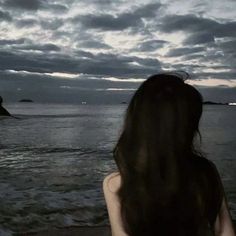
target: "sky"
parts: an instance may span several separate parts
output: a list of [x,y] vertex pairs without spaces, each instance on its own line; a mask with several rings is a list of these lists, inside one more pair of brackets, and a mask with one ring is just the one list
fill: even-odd
[[203,94],[204,100],[212,100],[220,102],[236,102],[236,0],[182,0],[178,1],[168,0],[135,0],[131,1],[117,0],[0,0],[0,94],[6,102],[13,102],[23,99],[31,99],[37,102],[78,103],[85,101],[89,103],[118,103],[128,100],[141,83],[149,76],[164,71],[187,71],[191,77],[187,82],[193,85]]

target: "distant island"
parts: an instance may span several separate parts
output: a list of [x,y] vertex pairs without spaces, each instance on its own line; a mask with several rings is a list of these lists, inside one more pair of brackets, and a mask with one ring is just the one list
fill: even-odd
[[207,101],[203,102],[203,104],[210,105],[230,105],[228,103],[214,102],[210,101]]
[[30,99],[22,99],[20,100],[19,101],[19,102],[32,103],[34,101]]

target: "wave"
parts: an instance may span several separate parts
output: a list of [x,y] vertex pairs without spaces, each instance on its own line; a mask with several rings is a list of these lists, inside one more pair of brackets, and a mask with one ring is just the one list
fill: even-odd
[[69,118],[86,117],[94,117],[99,115],[96,114],[59,114],[47,115],[41,114],[43,115],[32,115],[18,114],[14,114],[14,117],[20,119],[41,118]]
[[65,147],[44,147],[46,146],[39,147],[27,146],[27,147],[8,145],[10,146],[2,145],[4,146],[0,146],[0,149],[3,150],[9,150],[15,152],[21,152],[26,153],[24,152],[29,152],[37,154],[50,153],[74,153],[83,155],[84,154],[109,154],[113,152],[109,149],[105,149],[100,148],[95,149],[89,148],[83,148]]

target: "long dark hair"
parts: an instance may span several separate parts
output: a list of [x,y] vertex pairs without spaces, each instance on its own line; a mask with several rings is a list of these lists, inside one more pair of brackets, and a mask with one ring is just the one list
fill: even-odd
[[202,96],[194,87],[184,82],[180,75],[176,74],[166,74],[164,73],[151,76],[145,81],[140,86],[133,96],[127,109],[123,130],[113,152],[115,160],[121,176],[121,186],[118,192],[118,196],[121,203],[121,213],[123,225],[126,232],[131,236],[157,235],[164,236],[180,235],[183,236],[189,235],[193,236],[198,235],[204,236],[202,228],[209,225],[207,208],[206,203],[209,198],[207,192],[209,192],[208,188],[207,177],[198,177],[203,168],[193,161],[203,157],[201,153],[195,149],[194,142],[196,134],[199,133],[199,122],[202,112]]

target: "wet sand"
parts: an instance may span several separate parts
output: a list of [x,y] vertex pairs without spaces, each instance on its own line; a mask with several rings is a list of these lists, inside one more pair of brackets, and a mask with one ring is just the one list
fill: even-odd
[[[60,229],[53,229],[48,231],[44,231],[36,233],[25,234],[21,234],[18,236],[111,236],[110,226],[102,226],[100,227],[71,227]],[[234,226],[236,232],[236,221],[234,221]]]

